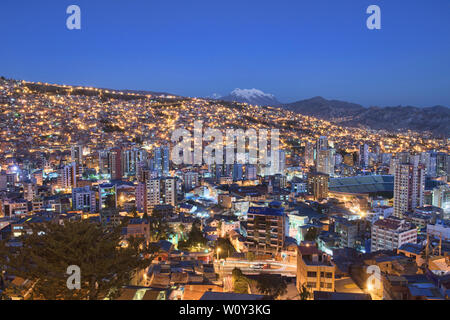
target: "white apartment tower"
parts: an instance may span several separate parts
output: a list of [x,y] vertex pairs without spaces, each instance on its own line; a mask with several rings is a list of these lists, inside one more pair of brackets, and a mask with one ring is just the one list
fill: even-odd
[[158,179],[148,179],[146,187],[146,200],[147,210],[157,205],[165,204],[175,206],[176,204],[176,182],[175,178],[160,178]]
[[395,163],[394,170],[394,216],[401,219],[404,213],[412,210],[417,207],[423,206],[424,200],[425,170],[424,166],[419,163],[419,156],[411,156],[408,163],[402,162]]

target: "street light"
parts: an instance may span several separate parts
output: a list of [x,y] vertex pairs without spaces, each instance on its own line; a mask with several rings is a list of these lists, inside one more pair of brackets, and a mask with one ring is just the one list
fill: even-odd
[[221,250],[221,248],[217,248],[217,260],[219,260],[219,254]]

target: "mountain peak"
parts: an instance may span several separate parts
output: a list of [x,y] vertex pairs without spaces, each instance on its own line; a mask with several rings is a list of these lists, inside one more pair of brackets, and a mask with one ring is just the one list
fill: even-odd
[[317,96],[310,98],[309,101],[326,101],[326,99],[320,96]]
[[258,89],[252,88],[254,89],[245,89],[235,88],[231,93],[231,95],[250,98],[257,97],[265,96],[264,97],[274,98],[274,95],[272,94],[268,94]]
[[252,88],[254,89],[244,89],[236,88],[229,95],[219,98],[226,101],[233,101],[242,103],[246,103],[254,105],[267,106],[279,106],[280,102],[276,99],[274,95],[269,93],[265,93],[258,89]]

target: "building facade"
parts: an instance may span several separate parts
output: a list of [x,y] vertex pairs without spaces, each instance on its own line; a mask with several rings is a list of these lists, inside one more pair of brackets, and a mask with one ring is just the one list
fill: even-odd
[[381,250],[396,250],[406,243],[417,243],[417,228],[413,225],[397,218],[389,218],[376,221],[372,226],[371,231],[371,251],[373,252]]

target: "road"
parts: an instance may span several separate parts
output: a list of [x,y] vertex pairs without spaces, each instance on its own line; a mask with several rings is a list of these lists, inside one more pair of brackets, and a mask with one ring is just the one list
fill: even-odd
[[[220,266],[216,261],[214,264],[215,271],[222,276],[231,274],[234,268],[239,268],[245,274],[249,275],[254,274],[267,273],[280,274],[284,276],[296,276],[296,264],[288,264],[280,262],[270,261],[255,261],[239,260],[237,261],[224,261],[220,263]],[[259,264],[270,264],[271,268],[269,269],[257,269],[250,267]]]

